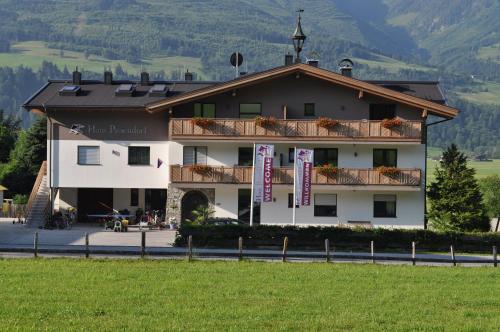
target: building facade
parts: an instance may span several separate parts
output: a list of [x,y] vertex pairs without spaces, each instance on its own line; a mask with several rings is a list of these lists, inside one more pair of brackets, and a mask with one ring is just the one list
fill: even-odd
[[[211,206],[217,216],[249,221],[253,150],[254,143],[274,143],[273,201],[255,206],[255,223],[287,225],[292,223],[294,148],[312,148],[315,153],[312,187],[312,204],[296,208],[297,225],[367,225],[381,227],[424,228],[425,202],[426,131],[430,115],[446,119],[455,117],[458,111],[446,105],[437,82],[377,81],[362,81],[308,64],[295,63],[224,82],[193,82],[189,73],[183,82],[152,82],[144,72],[140,82],[113,81],[111,73],[106,73],[103,81],[85,81],[77,71],[71,81],[51,81],[24,104],[25,108],[36,113],[44,113],[48,118],[48,182],[52,192],[54,210],[76,207],[81,221],[88,215],[126,209],[132,213],[136,210],[165,210],[167,220],[182,221],[191,217],[192,210],[200,206]],[[334,168],[337,174],[329,175],[320,170],[324,164]]]

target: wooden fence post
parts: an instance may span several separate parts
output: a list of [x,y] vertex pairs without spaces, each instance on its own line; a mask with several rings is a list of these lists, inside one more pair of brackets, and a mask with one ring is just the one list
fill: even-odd
[[38,257],[38,246],[39,238],[39,234],[40,233],[36,232],[34,234],[34,244],[33,242],[34,250],[34,256],[35,258]]
[[144,258],[145,256],[146,240],[146,233],[147,232],[143,231],[141,233],[141,257]]
[[412,265],[415,266],[416,264],[416,245],[414,241],[412,243]]
[[188,240],[188,261],[191,261],[192,259],[192,235],[189,235]]
[[288,237],[286,237],[284,238],[283,249],[282,262],[286,262],[287,257],[288,241]]
[[452,245],[451,244],[450,249],[452,261],[454,266],[456,266],[456,260],[454,246]]
[[372,263],[375,263],[375,259],[374,246],[374,241],[371,241],[370,245],[371,253]]
[[85,233],[85,257],[88,258],[89,258],[90,253],[89,246],[89,233],[87,233],[89,232]]
[[330,262],[330,246],[329,239],[325,239],[325,246],[326,258],[326,262]]
[[240,236],[238,240],[238,246],[239,254],[238,259],[241,261],[243,258],[243,238]]
[[494,267],[497,267],[498,263],[497,254],[497,246],[493,246],[493,261]]

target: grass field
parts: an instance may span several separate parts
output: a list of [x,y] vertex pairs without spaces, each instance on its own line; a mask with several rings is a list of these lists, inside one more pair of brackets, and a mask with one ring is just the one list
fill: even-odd
[[426,267],[310,263],[206,262],[127,260],[18,259],[14,260],[0,260],[0,330],[36,330],[59,331],[82,330],[102,331],[117,330],[140,331],[395,331],[495,331],[500,325],[500,270],[492,268]]
[[[488,176],[497,174],[500,175],[500,159],[495,159],[491,162],[486,162],[468,161],[468,165],[476,170],[476,178],[480,179]],[[428,182],[434,180],[434,170],[439,162],[434,160],[429,159],[427,160],[428,170]]]
[[429,71],[434,70],[433,68],[421,66],[419,65],[406,63],[392,58],[380,55],[372,54],[376,58],[372,60],[363,59],[359,58],[353,58],[353,61],[366,65],[373,68],[380,67],[392,73],[397,73],[401,69],[409,69],[423,71]]
[[478,56],[477,54],[478,59],[496,61],[494,62],[500,63],[500,43],[496,43],[489,46],[487,46],[481,47],[478,51]]
[[500,83],[494,82],[482,82],[482,87],[487,89],[487,91],[473,92],[463,92],[457,93],[460,97],[474,103],[483,104],[491,104],[500,105]]
[[[30,41],[13,44],[11,53],[0,53],[0,66],[7,66],[14,67],[22,65],[37,70],[43,61],[49,61],[57,65],[62,68],[66,65],[71,72],[76,66],[85,70],[97,72],[102,72],[105,66],[114,69],[119,63],[126,72],[133,74],[139,73],[141,68],[141,64],[131,64],[124,60],[111,60],[95,55],[90,55],[87,60],[82,52],[64,51],[63,57],[61,57],[60,50],[48,48],[43,42],[37,41]],[[150,72],[156,72],[163,70],[168,74],[170,71],[180,69],[188,69],[203,78],[202,65],[200,59],[189,57],[173,56],[175,57],[157,57],[147,58],[143,60],[143,67]]]

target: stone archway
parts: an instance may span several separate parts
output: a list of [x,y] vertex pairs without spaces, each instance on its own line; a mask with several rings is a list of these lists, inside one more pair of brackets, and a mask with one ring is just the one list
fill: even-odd
[[187,219],[192,219],[192,211],[200,207],[206,207],[210,204],[206,195],[200,191],[196,190],[192,190],[184,194],[181,201],[181,222],[183,222]]

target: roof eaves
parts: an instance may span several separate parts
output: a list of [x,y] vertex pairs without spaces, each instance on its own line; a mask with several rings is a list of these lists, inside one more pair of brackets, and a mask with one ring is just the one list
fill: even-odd
[[[27,105],[35,98],[52,83],[50,81],[46,83],[38,90],[23,103],[22,106],[24,108],[27,110],[30,110],[27,108],[31,108],[35,106]],[[38,107],[42,105],[37,105]]]

